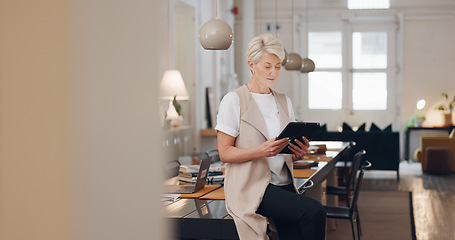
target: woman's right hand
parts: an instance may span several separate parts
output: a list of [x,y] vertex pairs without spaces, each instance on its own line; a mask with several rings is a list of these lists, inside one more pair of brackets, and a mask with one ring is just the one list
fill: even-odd
[[289,138],[285,138],[278,140],[276,140],[276,136],[275,138],[269,140],[260,145],[260,151],[265,154],[264,155],[263,157],[271,157],[275,156],[281,152],[290,142],[290,140]]
[[221,161],[225,163],[239,163],[244,162],[263,157],[270,157],[275,156],[290,143],[290,140],[286,138],[278,140],[274,138],[265,142],[257,147],[245,149],[235,147],[235,140],[237,139],[229,135],[220,131],[217,131],[217,139],[218,149],[220,156]]

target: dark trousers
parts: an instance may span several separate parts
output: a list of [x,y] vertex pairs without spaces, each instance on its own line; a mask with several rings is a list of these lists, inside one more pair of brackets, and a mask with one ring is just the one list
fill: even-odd
[[293,185],[277,186],[269,184],[266,190],[262,201],[257,211],[257,213],[274,220],[280,240],[291,240],[295,239],[302,240],[321,240],[325,239],[326,217],[326,213],[324,207],[317,201],[306,196],[297,194],[294,190]]

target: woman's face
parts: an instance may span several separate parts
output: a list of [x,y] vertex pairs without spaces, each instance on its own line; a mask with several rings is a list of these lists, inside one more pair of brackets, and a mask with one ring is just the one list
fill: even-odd
[[281,61],[278,56],[268,53],[264,53],[261,58],[259,62],[255,64],[250,60],[248,62],[250,69],[253,73],[252,79],[254,80],[263,87],[270,87],[274,85],[278,78],[280,74],[281,66]]

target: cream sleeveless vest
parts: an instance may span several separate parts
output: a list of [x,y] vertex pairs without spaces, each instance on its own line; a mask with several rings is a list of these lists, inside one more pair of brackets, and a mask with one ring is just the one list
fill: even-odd
[[[225,186],[224,184],[227,211],[234,219],[240,239],[245,240],[256,240],[269,239],[266,233],[267,225],[267,218],[255,213],[262,200],[265,190],[271,179],[271,171],[268,165],[266,158],[253,159],[253,160],[241,163],[226,163],[225,180]],[[235,146],[241,148],[252,148],[260,145],[267,140],[267,126],[260,110],[245,84],[236,90],[240,100],[240,127],[239,134],[235,141]],[[287,107],[287,100],[285,95],[276,92],[272,90],[272,93],[275,97],[279,113],[280,123],[280,129],[282,130],[290,120]],[[285,153],[284,158],[293,180],[293,174],[292,156]]]

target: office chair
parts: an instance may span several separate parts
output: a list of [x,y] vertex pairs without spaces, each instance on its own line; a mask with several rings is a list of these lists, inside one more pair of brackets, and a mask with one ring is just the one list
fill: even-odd
[[357,236],[359,240],[361,235],[360,228],[360,222],[358,216],[358,210],[357,205],[360,189],[361,183],[364,175],[365,169],[371,166],[371,163],[367,161],[363,161],[360,168],[360,171],[358,175],[354,190],[352,204],[351,202],[350,207],[338,206],[324,206],[327,213],[327,218],[338,219],[346,219],[350,221],[353,238],[354,240],[356,239],[356,235],[355,231],[354,222],[356,223],[357,232]]
[[[336,164],[336,167],[341,168],[342,168],[342,171],[338,171],[338,182],[342,184],[342,185],[346,185],[347,180],[346,177],[347,175],[348,177],[349,170],[352,164],[351,153],[356,144],[356,142],[351,141],[343,153],[341,160]],[[342,165],[343,163],[343,167]],[[348,165],[349,163],[349,167]]]
[[[350,202],[352,197],[352,193],[354,189],[356,182],[357,174],[360,169],[361,165],[362,159],[366,153],[366,151],[365,150],[361,150],[355,154],[351,164],[351,170],[347,181],[344,186],[327,186],[326,193],[326,194],[331,195],[333,195],[344,196],[347,208],[348,207],[350,207]],[[359,213],[357,209],[357,218],[359,229],[360,234],[362,234],[362,229],[361,227]]]
[[349,207],[350,197],[350,195],[354,189],[355,184],[358,170],[360,170],[361,165],[360,165],[363,157],[366,153],[366,151],[365,150],[361,150],[355,154],[351,164],[351,170],[347,181],[344,186],[327,186],[326,193],[326,194],[331,195],[345,196],[346,202],[347,207]]

